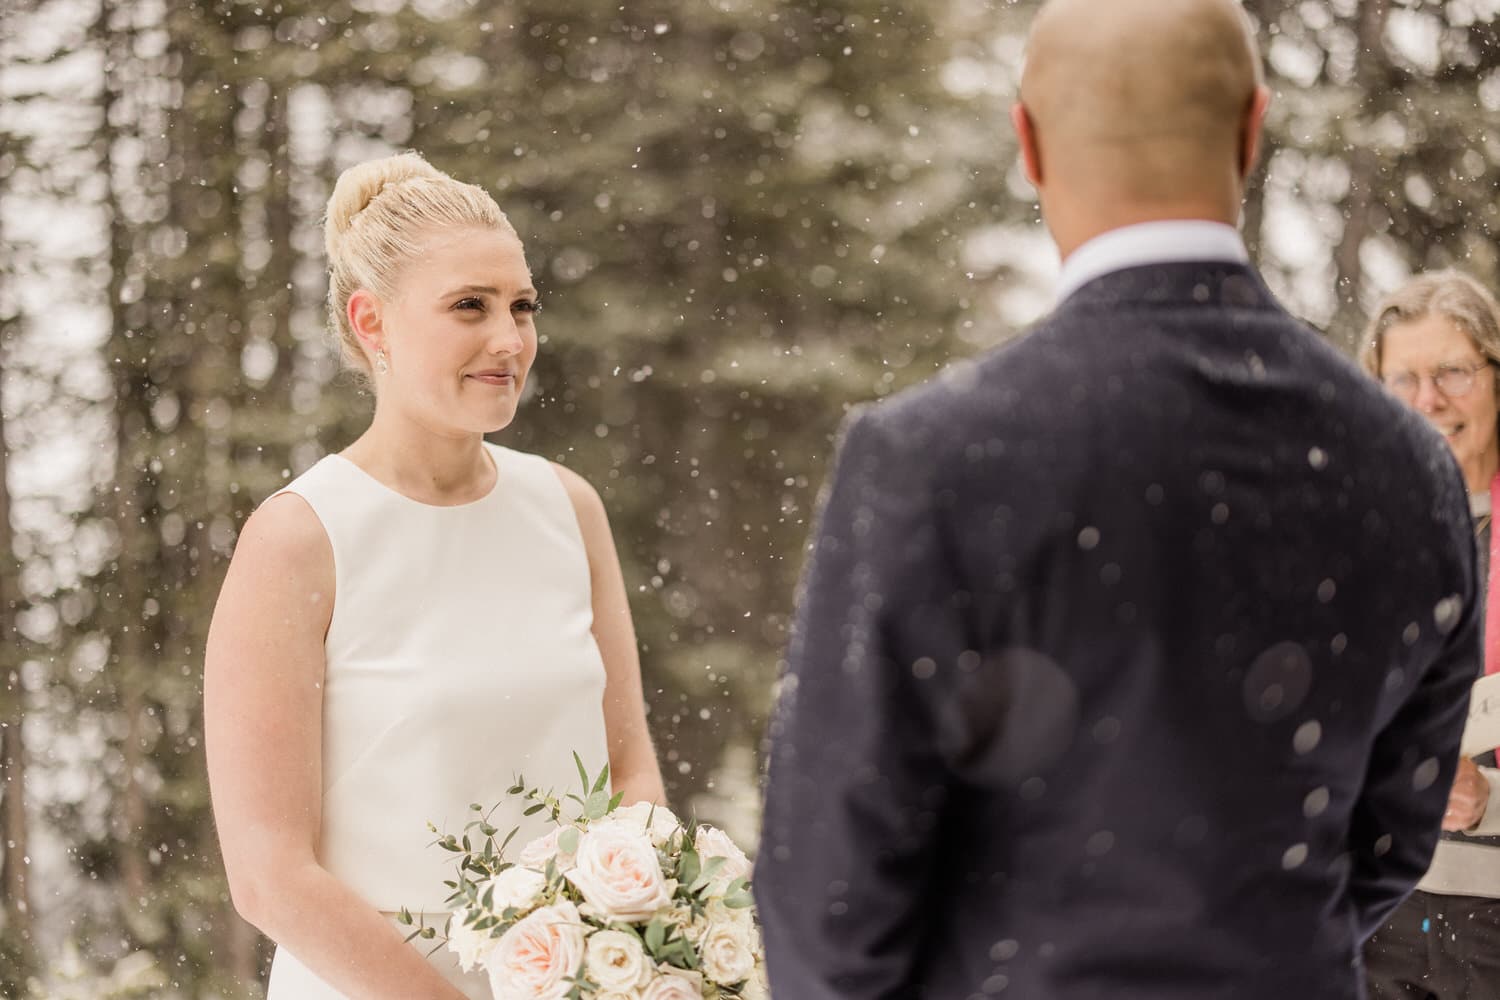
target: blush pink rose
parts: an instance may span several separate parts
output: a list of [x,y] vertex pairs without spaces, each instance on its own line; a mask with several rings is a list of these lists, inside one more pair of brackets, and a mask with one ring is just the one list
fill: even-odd
[[491,987],[495,1000],[563,1000],[573,987],[569,980],[577,975],[585,955],[585,929],[577,909],[570,901],[561,902],[538,909],[512,926],[500,939],[490,956],[487,967]]
[[591,912],[608,921],[634,922],[648,919],[659,910],[669,905],[676,885],[663,875],[656,849],[644,831],[626,823],[601,823],[585,833],[577,849],[574,867],[565,876],[581,892]]

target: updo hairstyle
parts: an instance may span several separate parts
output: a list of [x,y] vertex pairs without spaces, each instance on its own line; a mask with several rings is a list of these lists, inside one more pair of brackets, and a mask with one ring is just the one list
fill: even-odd
[[456,227],[495,229],[515,235],[515,231],[492,197],[479,186],[462,183],[435,168],[414,151],[352,165],[339,176],[327,206],[324,224],[329,273],[328,303],[331,329],[336,338],[344,365],[369,376],[371,366],[348,320],[347,307],[353,291],[364,287],[383,299],[392,299],[401,268],[421,255],[424,240],[435,230]]

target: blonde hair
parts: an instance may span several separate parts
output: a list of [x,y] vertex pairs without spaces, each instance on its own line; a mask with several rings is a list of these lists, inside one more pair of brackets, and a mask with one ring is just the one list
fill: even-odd
[[435,168],[416,152],[407,152],[351,166],[340,174],[328,203],[324,223],[329,275],[328,303],[331,325],[344,365],[369,375],[369,363],[348,320],[347,307],[352,293],[362,287],[385,299],[391,298],[401,269],[421,254],[423,239],[435,229],[466,227],[496,229],[515,235],[515,231],[492,197],[478,186],[462,183]]
[[1448,319],[1467,333],[1481,353],[1492,363],[1500,364],[1500,303],[1481,283],[1465,273],[1450,269],[1417,275],[1380,301],[1367,327],[1360,353],[1360,361],[1368,373],[1380,378],[1381,352],[1385,333],[1394,325],[1416,321],[1435,315]]

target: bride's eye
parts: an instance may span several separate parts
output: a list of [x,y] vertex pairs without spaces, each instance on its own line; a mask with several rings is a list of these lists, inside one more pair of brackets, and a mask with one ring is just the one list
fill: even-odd
[[525,313],[535,314],[541,311],[541,305],[539,301],[534,299],[522,299],[515,302],[512,307],[514,310]]
[[467,311],[484,311],[484,304],[481,299],[474,297],[470,297],[461,300],[454,305],[456,309]]

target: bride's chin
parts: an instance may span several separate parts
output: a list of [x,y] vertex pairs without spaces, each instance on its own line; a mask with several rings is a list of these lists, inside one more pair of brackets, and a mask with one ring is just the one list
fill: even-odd
[[485,434],[495,433],[505,429],[512,424],[515,418],[515,411],[512,407],[502,418],[494,418],[478,421],[476,429]]

